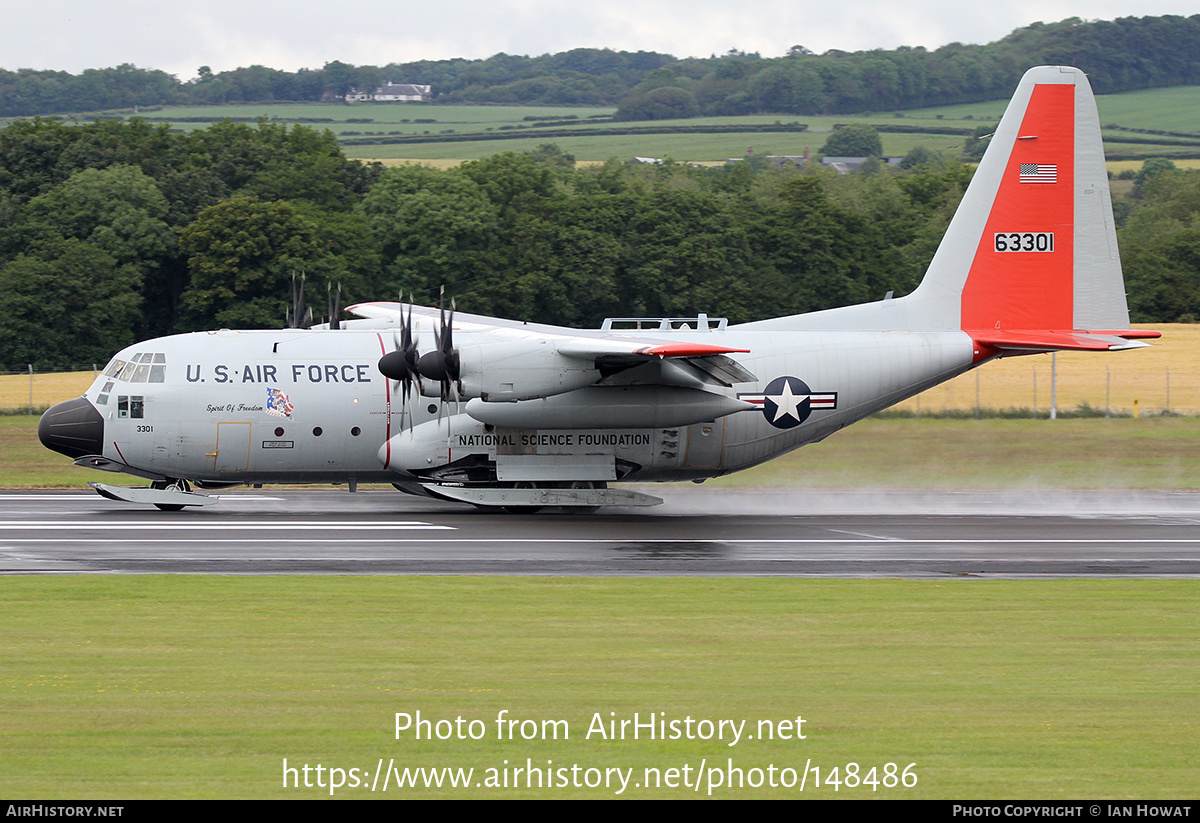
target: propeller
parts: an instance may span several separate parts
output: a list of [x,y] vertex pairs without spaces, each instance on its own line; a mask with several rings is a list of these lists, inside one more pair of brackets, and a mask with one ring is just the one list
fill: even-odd
[[312,314],[311,309],[305,307],[304,288],[306,276],[302,271],[299,275],[299,284],[297,284],[297,275],[293,272],[291,276],[291,285],[292,307],[287,316],[287,328],[295,329],[308,328],[312,325]]
[[384,355],[378,362],[378,369],[386,377],[396,382],[396,390],[402,390],[403,401],[409,412],[408,417],[411,425],[412,418],[411,399],[414,384],[419,394],[422,388],[418,368],[419,352],[413,336],[411,294],[407,316],[401,315],[401,319],[399,336],[393,333],[393,351]]
[[452,332],[454,309],[454,304],[452,300],[448,318],[444,309],[444,288],[439,298],[440,328],[435,330],[435,350],[422,355],[417,362],[417,369],[420,375],[428,379],[439,381],[440,387],[439,422],[441,418],[441,408],[453,398],[457,409],[463,389],[461,378],[459,353],[453,346]]
[[328,295],[327,299],[329,323],[330,330],[336,330],[340,329],[340,323],[338,316],[341,310],[340,299],[341,301],[341,285],[339,281],[338,285],[335,293],[332,282],[327,284]]

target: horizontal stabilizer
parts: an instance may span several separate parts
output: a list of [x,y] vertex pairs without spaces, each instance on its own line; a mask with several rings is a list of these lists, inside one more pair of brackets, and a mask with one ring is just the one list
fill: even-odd
[[1146,347],[1149,345],[1132,338],[1157,338],[1161,333],[1136,330],[1094,332],[1083,330],[1061,331],[1033,330],[997,330],[985,332],[972,332],[972,337],[977,345],[1006,352],[1029,353],[1060,351],[1114,351]]

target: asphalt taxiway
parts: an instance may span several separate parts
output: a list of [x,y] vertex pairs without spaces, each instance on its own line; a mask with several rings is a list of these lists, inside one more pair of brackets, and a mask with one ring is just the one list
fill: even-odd
[[819,492],[671,488],[652,489],[666,497],[667,504],[650,509],[611,509],[585,515],[550,509],[529,516],[497,513],[405,496],[393,491],[242,490],[225,493],[217,506],[171,513],[103,499],[91,492],[0,492],[0,573],[435,574],[991,577],[1200,577],[1200,495],[1166,494]]

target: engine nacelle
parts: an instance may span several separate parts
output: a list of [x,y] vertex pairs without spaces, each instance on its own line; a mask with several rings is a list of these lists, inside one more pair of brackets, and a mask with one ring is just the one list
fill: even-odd
[[[553,396],[591,385],[602,378],[593,362],[560,354],[554,349],[554,338],[531,338],[514,341],[459,345],[458,350],[459,374],[463,399],[478,398],[489,401],[512,401]],[[422,385],[425,396],[438,397],[440,390],[437,383],[427,381]]]

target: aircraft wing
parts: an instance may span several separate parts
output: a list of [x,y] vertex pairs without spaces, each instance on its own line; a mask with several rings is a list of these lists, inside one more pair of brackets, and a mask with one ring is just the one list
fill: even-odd
[[[520,346],[523,339],[533,346],[548,343],[557,354],[576,360],[590,361],[603,371],[616,372],[657,360],[670,360],[681,365],[700,382],[715,383],[728,387],[736,383],[757,381],[756,376],[727,355],[750,351],[710,343],[614,333],[597,330],[584,330],[483,316],[454,311],[452,324],[454,333],[472,335],[496,332],[494,343]],[[397,325],[408,317],[409,304],[386,302],[373,302],[350,306],[346,310],[362,317]],[[411,309],[414,325],[424,321],[436,326],[442,319],[442,309],[413,305]]]
[[[436,326],[441,322],[442,310],[438,308],[397,302],[377,302],[348,305],[346,311],[371,320],[385,321],[383,325],[399,325],[408,315],[410,308],[414,321],[426,320]],[[453,310],[453,324],[455,331],[477,332],[492,329],[510,329],[549,334],[577,334],[579,330],[545,324],[530,323],[467,313]]]
[[617,369],[628,368],[658,359],[670,359],[682,361],[726,387],[738,383],[757,381],[756,376],[727,355],[733,353],[748,353],[749,349],[738,349],[700,342],[651,340],[604,335],[600,337],[574,337],[559,344],[556,349],[560,354],[577,359],[593,360],[599,368]]

